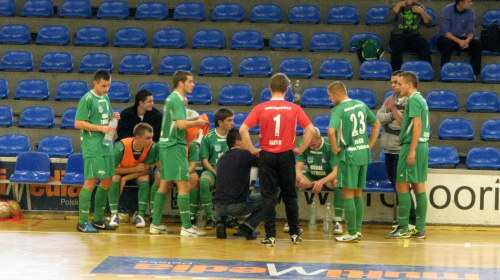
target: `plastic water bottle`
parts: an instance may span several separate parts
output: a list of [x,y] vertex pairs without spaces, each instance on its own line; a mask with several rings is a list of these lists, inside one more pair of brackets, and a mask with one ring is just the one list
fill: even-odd
[[201,228],[203,228],[205,225],[205,220],[204,222],[205,217],[203,209],[199,209],[196,216],[197,216],[197,226]]
[[295,104],[296,103],[300,103],[302,91],[302,88],[300,84],[300,80],[298,78],[293,85],[294,99]]
[[[113,136],[115,135],[107,133],[106,133],[103,139],[103,144],[107,146],[111,145],[112,144]],[[108,125],[116,129],[117,125],[118,125],[118,121],[117,119],[113,117],[109,122],[109,124]]]
[[331,236],[332,234],[332,212],[331,208],[330,203],[327,203],[325,211],[324,219],[323,224],[323,232],[325,236]]
[[311,211],[309,221],[309,229],[312,230],[316,230],[317,228],[317,205],[314,198],[313,199],[311,205]]

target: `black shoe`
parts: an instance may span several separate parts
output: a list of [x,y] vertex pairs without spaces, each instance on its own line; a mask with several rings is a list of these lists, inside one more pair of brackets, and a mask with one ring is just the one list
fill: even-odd
[[233,219],[228,222],[227,227],[235,229],[237,229],[241,226],[240,225],[237,221],[237,220],[233,218]]
[[261,241],[261,244],[271,247],[274,247],[275,245],[275,237],[269,237]]
[[196,219],[192,217],[190,220],[191,224],[192,225],[196,226],[197,224]]
[[247,240],[252,240],[256,239],[256,237],[253,233],[253,231],[250,227],[245,224],[242,224],[239,228],[239,230]]
[[301,237],[299,235],[293,234],[295,235],[291,235],[291,240],[292,244],[296,245],[301,243],[302,241]]
[[85,233],[98,233],[99,231],[99,230],[95,228],[87,222],[86,221],[83,225],[77,224],[77,231]]
[[227,239],[226,228],[225,224],[221,220],[217,220],[215,227],[216,229],[216,237],[219,239]]
[[215,228],[215,223],[213,219],[212,218],[208,218],[205,225],[204,229],[207,230],[211,230]]
[[91,224],[93,227],[99,230],[115,230],[116,228],[112,226],[104,220],[100,221],[102,222],[98,222],[92,221]]

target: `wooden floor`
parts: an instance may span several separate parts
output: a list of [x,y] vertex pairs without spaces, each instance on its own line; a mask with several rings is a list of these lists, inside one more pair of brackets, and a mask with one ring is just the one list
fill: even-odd
[[[175,232],[167,235],[152,235],[148,233],[148,228],[138,229],[132,224],[123,224],[114,232],[104,232],[97,234],[83,234],[76,231],[76,217],[60,215],[32,215],[19,222],[6,221],[0,222],[0,279],[155,279],[209,279],[209,277],[180,277],[164,274],[160,276],[115,273],[108,274],[90,273],[108,257],[200,259],[247,262],[278,262],[330,264],[354,264],[373,265],[383,270],[385,266],[401,266],[448,267],[450,272],[455,268],[497,268],[495,273],[499,273],[500,263],[500,228],[428,226],[426,239],[392,240],[382,237],[390,229],[390,225],[363,225],[363,240],[355,245],[335,242],[332,237],[324,237],[321,230],[309,231],[306,222],[301,223],[305,230],[302,236],[304,240],[301,245],[291,245],[288,235],[279,231],[276,247],[272,248],[261,245],[262,232],[257,240],[247,241],[240,237],[233,237],[234,230],[228,230],[228,240],[215,239],[215,231],[209,231],[207,237],[199,238],[179,237],[180,224],[171,222],[166,218],[166,225]],[[488,279],[469,276],[472,278],[444,278],[447,279]],[[274,277],[271,279],[292,279],[286,278]],[[262,225],[257,229],[264,231]],[[407,279],[405,278],[386,278],[390,279]],[[284,225],[280,222],[279,229]]]

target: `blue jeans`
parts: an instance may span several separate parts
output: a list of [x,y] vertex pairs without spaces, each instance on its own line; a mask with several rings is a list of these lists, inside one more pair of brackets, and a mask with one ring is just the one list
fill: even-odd
[[249,195],[246,202],[237,203],[225,205],[223,204],[214,204],[215,208],[216,214],[215,216],[216,220],[226,220],[227,216],[235,216],[237,217],[249,215],[243,222],[252,229],[256,228],[262,220],[263,216],[263,205],[261,195],[260,193],[256,194]]

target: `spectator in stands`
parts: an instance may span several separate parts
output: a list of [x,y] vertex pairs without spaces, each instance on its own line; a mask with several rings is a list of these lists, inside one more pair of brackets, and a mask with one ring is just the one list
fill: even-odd
[[441,14],[441,21],[439,34],[440,36],[437,40],[437,46],[441,53],[441,67],[446,63],[450,61],[452,52],[454,51],[461,52],[466,50],[471,58],[470,61],[475,75],[479,75],[481,70],[481,65],[482,47],[479,39],[475,39],[475,30],[476,18],[474,10],[472,8],[472,0],[456,0],[454,4],[449,4],[444,7]]
[[418,54],[420,60],[427,61],[432,64],[429,42],[420,34],[419,28],[423,25],[427,27],[432,27],[432,19],[426,12],[424,6],[417,2],[419,0],[405,0],[394,4],[388,11],[385,18],[388,23],[393,23],[394,27],[391,32],[389,44],[392,51],[391,56],[391,65],[393,70],[400,70],[403,59],[403,52],[406,50],[410,50]]

